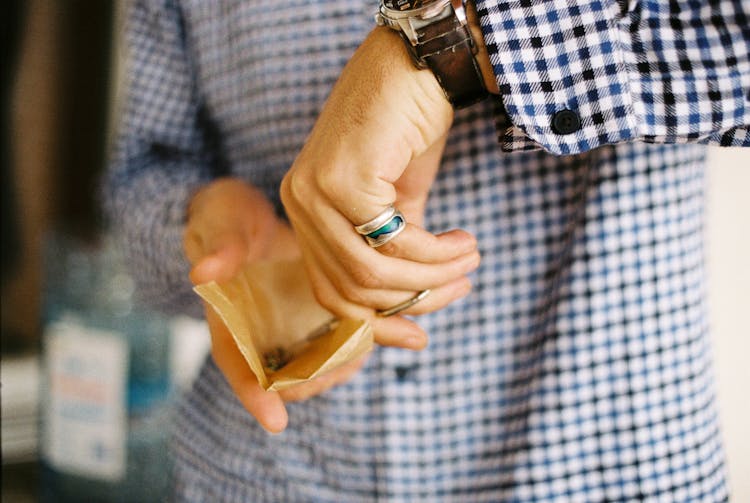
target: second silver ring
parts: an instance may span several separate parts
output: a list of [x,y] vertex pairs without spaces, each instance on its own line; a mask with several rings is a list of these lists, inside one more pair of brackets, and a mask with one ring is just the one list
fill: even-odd
[[392,316],[401,312],[411,307],[419,302],[429,295],[431,289],[427,289],[421,291],[411,298],[403,302],[389,308],[381,310],[377,310],[376,313],[379,317],[387,317]]

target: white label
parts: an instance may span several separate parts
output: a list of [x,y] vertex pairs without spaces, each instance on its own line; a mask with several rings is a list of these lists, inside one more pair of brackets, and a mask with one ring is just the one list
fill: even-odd
[[128,349],[125,341],[115,333],[93,329],[83,325],[70,315],[48,326],[45,335],[45,361],[49,390],[48,402],[46,406],[43,454],[46,460],[58,470],[82,476],[110,481],[122,480],[126,470],[127,418],[126,393],[128,362]]
[[210,351],[211,344],[210,339],[210,333],[206,324],[205,320],[199,320],[185,316],[176,316],[171,320],[170,365],[172,382],[176,383],[180,389],[186,390],[191,387]]

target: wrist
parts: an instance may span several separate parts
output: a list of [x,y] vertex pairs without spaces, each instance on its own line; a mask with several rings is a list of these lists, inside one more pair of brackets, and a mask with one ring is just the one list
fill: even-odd
[[[378,41],[373,45],[386,54],[394,55],[392,59],[388,58],[387,62],[388,66],[392,66],[398,73],[406,78],[417,86],[417,92],[415,96],[422,96],[430,102],[437,103],[451,116],[453,111],[440,85],[433,72],[426,68],[420,69],[415,66],[411,56],[400,35],[390,28],[379,26],[373,30],[372,34]],[[444,103],[448,107],[443,107]]]
[[[419,68],[429,68],[433,73],[453,108],[459,109],[470,106],[486,98],[488,94],[487,86],[493,91],[496,86],[475,9],[464,0],[382,0],[375,18],[378,25],[386,26],[399,33],[415,66]],[[468,22],[467,12],[472,9],[472,23]]]

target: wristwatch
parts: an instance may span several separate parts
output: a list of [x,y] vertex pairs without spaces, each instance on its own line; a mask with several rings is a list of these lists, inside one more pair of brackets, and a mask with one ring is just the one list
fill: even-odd
[[488,95],[479,65],[475,57],[477,50],[469,28],[463,0],[381,0],[380,8],[375,18],[378,25],[386,26],[398,31],[404,41],[416,67],[421,69],[428,68],[433,72],[448,99],[454,108],[462,108],[482,100]]

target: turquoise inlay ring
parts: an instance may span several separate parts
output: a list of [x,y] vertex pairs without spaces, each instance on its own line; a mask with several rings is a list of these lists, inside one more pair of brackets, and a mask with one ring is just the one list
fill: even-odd
[[402,213],[391,206],[371,220],[365,223],[355,227],[355,230],[362,235],[369,245],[374,248],[381,246],[394,238],[405,229],[406,221]]

